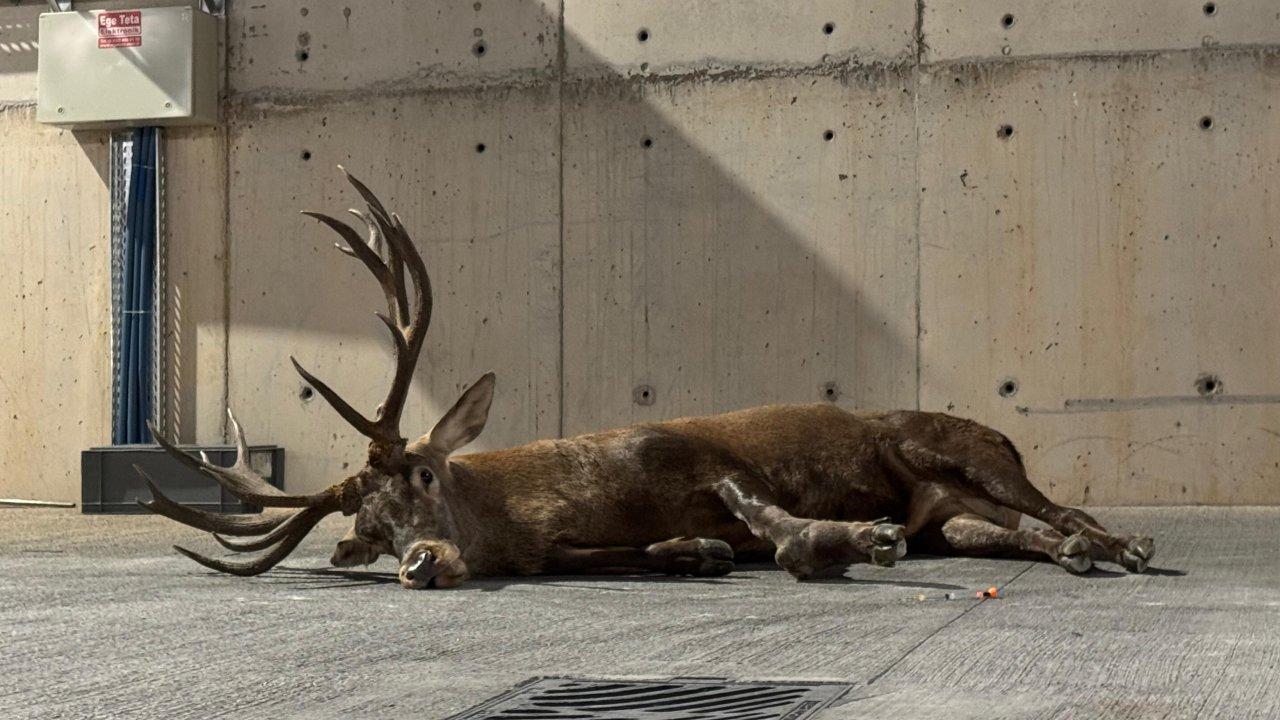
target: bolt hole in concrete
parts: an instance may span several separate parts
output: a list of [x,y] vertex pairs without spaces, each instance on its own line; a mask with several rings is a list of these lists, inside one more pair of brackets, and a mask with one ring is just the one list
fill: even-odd
[[646,406],[650,406],[654,404],[656,394],[652,387],[647,385],[639,385],[633,391],[633,400],[637,405]]
[[299,395],[300,399],[304,401],[310,401],[314,396],[314,391],[312,387],[303,385],[300,390]]
[[308,150],[303,150],[301,154],[301,159],[304,161],[309,161],[312,157],[312,153]]
[[1003,28],[1008,29],[1012,27],[1015,23],[1015,17],[1011,14],[1005,14],[1001,19],[1000,23]]
[[1203,11],[1206,16],[1212,16],[1216,14],[1217,8],[1217,4],[1213,2],[1209,2],[1204,4]]
[[836,382],[828,382],[823,385],[822,394],[824,399],[831,402],[835,402],[840,396],[840,391]]
[[1200,118],[1199,123],[1199,127],[1203,130],[1208,130],[1212,128],[1213,124],[1213,119],[1207,115]]
[[486,145],[483,143],[478,143],[475,147],[475,152],[479,154],[486,152]]
[[487,51],[487,44],[482,40],[477,42],[473,45],[472,52],[477,57],[483,57]]
[[653,146],[653,141],[651,137],[645,137],[642,141],[642,147],[649,148]]
[[834,23],[828,22],[822,26],[822,32],[827,35],[830,35],[834,33],[835,27]]
[[1221,380],[1218,376],[1211,374],[1203,374],[1196,379],[1195,386],[1199,395],[1207,397],[1223,393],[1223,384]]
[[637,34],[637,38],[639,42],[646,42],[650,39],[650,34],[649,30],[645,28],[641,28]]
[[1004,124],[999,127],[996,134],[999,139],[1006,140],[1010,138],[1013,134],[1014,130],[1012,126],[1008,124]]
[[1002,381],[998,388],[998,394],[1002,397],[1008,398],[1014,396],[1018,391],[1018,382],[1014,379],[1010,378]]
[[307,61],[309,58],[309,52],[304,49],[300,49],[297,53],[297,57],[298,61],[303,62]]
[[831,130],[826,130],[823,134],[823,138],[825,141],[829,141],[833,140],[834,136],[834,132]]

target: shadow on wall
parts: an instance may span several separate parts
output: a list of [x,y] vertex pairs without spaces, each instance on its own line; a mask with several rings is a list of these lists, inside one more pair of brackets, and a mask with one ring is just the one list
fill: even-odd
[[[381,297],[364,270],[328,247],[332,233],[292,214],[302,207],[334,213],[356,201],[331,167],[342,162],[401,214],[427,260],[436,288],[436,312],[405,425],[406,433],[426,430],[463,387],[489,368],[499,372],[499,397],[480,446],[497,447],[538,437],[766,403],[832,401],[851,408],[916,405],[914,148],[911,70],[864,71],[841,65],[734,80],[696,75],[643,79],[620,73],[577,75],[573,68],[602,65],[577,38],[568,37],[569,74],[552,64],[542,82],[521,86],[416,91],[317,106],[290,97],[289,107],[242,106],[232,128],[231,402],[259,435],[291,448],[291,468],[322,470],[361,445],[329,409],[309,398],[286,359],[292,354],[359,408],[371,410],[385,393],[392,365],[384,330],[371,317]],[[315,37],[299,68],[323,59],[323,38]]]
[[38,8],[7,3],[0,7],[0,89],[0,101],[14,101],[28,99],[34,86],[34,79],[30,77],[37,70],[38,32]]
[[[496,447],[541,437],[772,402],[835,402],[851,408],[916,405],[913,77],[909,68],[865,70],[838,61],[774,72],[654,75],[614,67],[571,34],[533,82],[489,82],[483,87],[430,88],[431,75],[414,74],[357,99],[349,82],[342,92],[298,100],[283,91],[259,108],[244,102],[230,112],[231,235],[229,397],[256,437],[289,446],[294,469],[319,469],[360,446],[359,438],[304,388],[287,361],[291,353],[368,413],[384,395],[393,366],[383,330],[371,319],[380,295],[361,267],[328,248],[334,236],[294,213],[304,207],[334,213],[356,201],[331,166],[341,162],[367,181],[406,221],[433,272],[438,307],[404,424],[406,433],[426,430],[463,387],[489,368],[499,371],[500,393],[481,447]],[[0,7],[0,87],[31,85],[21,96],[33,96],[39,6]],[[317,37],[292,57],[295,75],[326,59],[327,38]],[[492,33],[469,47],[477,63],[502,62],[503,40]],[[183,300],[184,324],[202,323],[222,310]],[[665,38],[629,30],[625,41],[657,47]],[[544,14],[524,21],[532,30],[561,24]],[[192,165],[183,172],[216,173],[218,168]],[[311,8],[312,17],[344,8]],[[108,168],[94,163],[105,184]]]

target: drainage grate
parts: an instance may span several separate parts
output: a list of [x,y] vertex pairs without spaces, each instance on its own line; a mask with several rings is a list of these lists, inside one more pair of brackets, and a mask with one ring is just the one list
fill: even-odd
[[838,683],[743,682],[701,679],[677,679],[654,681],[601,680],[569,678],[534,678],[503,694],[448,720],[798,720],[808,717],[841,697],[852,686]]

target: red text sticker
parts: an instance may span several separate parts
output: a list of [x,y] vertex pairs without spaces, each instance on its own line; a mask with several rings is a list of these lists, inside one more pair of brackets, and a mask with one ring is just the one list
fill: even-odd
[[135,47],[142,45],[141,10],[127,10],[125,11],[103,11],[98,16],[98,48],[106,48]]

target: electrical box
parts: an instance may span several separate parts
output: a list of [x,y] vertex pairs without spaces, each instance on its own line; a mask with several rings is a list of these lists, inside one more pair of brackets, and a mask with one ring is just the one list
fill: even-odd
[[156,125],[209,125],[218,122],[218,19],[191,6],[115,10],[52,12],[40,14],[39,29],[37,121],[76,128],[99,128]]

